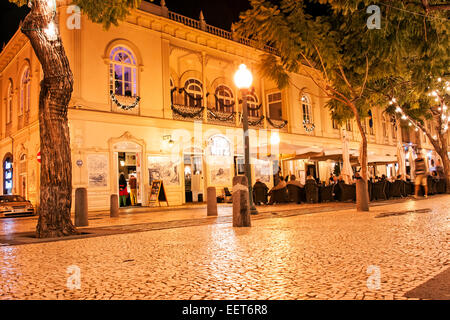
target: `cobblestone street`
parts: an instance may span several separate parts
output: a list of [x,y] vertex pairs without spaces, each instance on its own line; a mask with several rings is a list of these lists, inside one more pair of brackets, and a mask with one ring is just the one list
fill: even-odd
[[[73,240],[0,247],[0,299],[310,299],[450,299],[449,252],[450,230],[450,196],[442,195],[419,201],[410,200],[374,206],[369,213],[356,213],[354,209],[340,208],[340,211],[325,212],[275,217],[268,219],[253,219],[251,228],[233,229],[230,223],[218,223],[121,234]],[[78,266],[81,272],[81,289],[68,289],[68,266]],[[7,222],[2,221],[2,231]],[[140,223],[144,222],[143,214]]]

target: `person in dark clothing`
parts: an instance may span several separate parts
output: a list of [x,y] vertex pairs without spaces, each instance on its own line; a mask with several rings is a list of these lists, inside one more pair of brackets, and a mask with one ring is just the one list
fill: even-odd
[[255,203],[258,204],[263,203],[267,203],[267,194],[269,190],[266,184],[257,179],[256,182],[253,187],[254,199]]
[[127,204],[127,198],[128,194],[127,187],[127,182],[123,173],[120,174],[119,183],[119,203],[121,207],[125,207]]
[[421,184],[424,188],[425,192],[424,196],[427,197],[428,193],[427,180],[427,168],[425,160],[422,155],[422,152],[419,151],[415,160],[415,194],[414,198],[418,198],[419,189]]
[[444,167],[443,169],[443,167],[440,159],[438,159],[436,164],[435,171],[436,172],[439,179],[445,179]]

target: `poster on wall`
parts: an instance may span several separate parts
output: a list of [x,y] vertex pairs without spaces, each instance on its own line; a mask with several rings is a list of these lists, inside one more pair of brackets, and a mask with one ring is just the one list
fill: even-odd
[[101,154],[91,154],[87,156],[88,179],[89,187],[107,187],[108,163],[108,159],[107,155]]
[[270,167],[270,162],[255,159],[254,161],[255,179],[259,179],[261,182],[265,183],[269,183],[270,181],[270,174],[271,176]]
[[149,181],[150,186],[154,180],[162,180],[165,186],[180,186],[180,165],[179,161],[172,161],[169,157],[151,156],[148,159]]
[[216,186],[225,185],[229,185],[231,182],[231,170],[229,166],[225,166],[220,164],[215,164],[210,166],[211,185]]

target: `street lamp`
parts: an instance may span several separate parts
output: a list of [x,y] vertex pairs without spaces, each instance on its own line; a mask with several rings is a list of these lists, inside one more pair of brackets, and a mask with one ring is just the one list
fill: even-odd
[[234,81],[237,87],[241,92],[243,99],[243,127],[244,139],[245,159],[244,170],[248,181],[250,213],[253,214],[259,214],[253,202],[252,181],[251,177],[250,156],[249,136],[248,121],[248,116],[247,97],[248,93],[253,81],[253,77],[251,73],[247,68],[245,64],[241,64],[238,70],[234,76]]

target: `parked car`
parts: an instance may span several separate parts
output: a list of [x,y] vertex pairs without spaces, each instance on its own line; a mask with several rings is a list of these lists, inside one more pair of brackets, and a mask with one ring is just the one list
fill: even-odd
[[34,215],[35,211],[33,206],[31,202],[18,195],[0,195],[0,217],[16,216],[29,215]]

